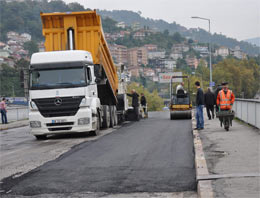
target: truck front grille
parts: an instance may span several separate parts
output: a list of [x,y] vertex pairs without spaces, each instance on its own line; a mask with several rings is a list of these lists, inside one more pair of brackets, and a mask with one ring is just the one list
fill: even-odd
[[72,127],[60,127],[58,128],[48,128],[49,131],[60,131],[63,130],[61,131],[66,130],[68,131],[72,129]]
[[51,127],[55,126],[59,126],[72,125],[75,123],[73,122],[63,122],[61,123],[47,123],[46,126]]
[[70,116],[74,116],[77,112],[79,110],[79,106],[84,96],[76,96],[74,97],[63,97],[51,98],[35,99],[31,100],[36,104],[39,111],[43,117],[53,117]]

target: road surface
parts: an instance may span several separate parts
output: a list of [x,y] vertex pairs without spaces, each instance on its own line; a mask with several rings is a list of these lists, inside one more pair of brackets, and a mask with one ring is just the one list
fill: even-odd
[[[115,194],[122,193],[126,194],[133,193],[160,193],[165,192],[169,193],[174,192],[187,191],[188,195],[193,197],[196,189],[194,160],[193,141],[191,130],[191,120],[171,121],[168,112],[158,112],[154,113],[150,113],[150,118],[139,122],[129,123],[122,127],[104,135],[105,136],[88,141],[83,141],[57,158],[42,165],[19,177],[8,177],[2,180],[1,188],[2,195],[6,194],[15,196],[22,195],[38,196],[46,194],[63,197],[81,194],[83,198],[88,193],[100,193]],[[29,145],[34,148],[41,147],[53,147],[57,150],[57,142],[61,148],[64,138],[56,138],[44,141],[36,141],[31,139]],[[9,153],[5,158],[9,158],[12,153]],[[65,138],[67,145],[70,139]],[[41,156],[45,156],[38,150]]]

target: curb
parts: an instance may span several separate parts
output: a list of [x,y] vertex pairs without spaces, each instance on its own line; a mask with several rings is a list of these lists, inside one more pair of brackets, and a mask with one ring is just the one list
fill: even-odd
[[5,125],[0,125],[0,131],[5,130],[16,128],[22,127],[24,126],[28,126],[29,124],[29,120],[22,120],[24,121],[19,121],[15,122]]
[[[198,130],[192,130],[193,134],[194,147],[195,153],[195,161],[196,175],[197,187],[198,197],[201,198],[213,198],[214,196],[211,180],[206,180],[200,181],[198,178],[201,176],[205,176],[209,175],[208,169],[206,161],[205,156],[203,149],[201,138],[200,138]],[[192,126],[194,129],[196,125],[195,120],[193,115],[192,122]]]

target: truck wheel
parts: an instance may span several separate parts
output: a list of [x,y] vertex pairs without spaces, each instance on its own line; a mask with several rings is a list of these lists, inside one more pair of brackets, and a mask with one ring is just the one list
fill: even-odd
[[94,136],[98,136],[100,133],[100,122],[101,124],[100,118],[100,114],[98,113],[96,125],[96,130],[95,131],[91,131],[90,134]]
[[110,123],[110,115],[109,106],[105,105],[103,107],[103,117],[102,128],[106,128],[105,129],[109,127]]
[[115,120],[114,111],[114,106],[109,106],[110,112],[110,119],[111,117],[110,122],[110,127],[113,128],[115,124]]
[[117,126],[118,124],[118,117],[117,113],[116,106],[114,106],[114,125]]
[[36,139],[39,140],[46,140],[47,139],[47,135],[35,135]]

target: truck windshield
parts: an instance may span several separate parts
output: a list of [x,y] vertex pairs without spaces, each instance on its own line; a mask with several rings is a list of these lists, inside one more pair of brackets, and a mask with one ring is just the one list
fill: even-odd
[[64,88],[77,87],[86,86],[87,82],[85,78],[85,72],[83,67],[79,67],[81,68],[52,69],[46,70],[40,70],[42,69],[37,70],[33,70],[31,73],[31,89],[43,89]]

